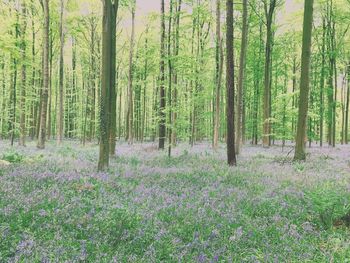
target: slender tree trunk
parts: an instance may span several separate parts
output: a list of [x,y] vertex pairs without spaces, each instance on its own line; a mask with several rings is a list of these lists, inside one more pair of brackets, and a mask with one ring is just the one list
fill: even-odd
[[132,10],[132,29],[130,41],[129,65],[128,88],[128,142],[129,144],[133,144],[133,135],[134,137],[133,131],[134,123],[133,116],[134,118],[133,107],[134,109],[133,102],[133,60],[135,31],[135,8],[133,5]]
[[320,147],[324,146],[323,145],[324,129],[324,94],[325,74],[325,51],[326,25],[324,17],[322,22],[323,26],[322,25],[323,30],[322,43],[322,55],[321,53],[322,59],[321,70],[320,89]]
[[272,26],[274,13],[276,6],[276,0],[270,0],[269,8],[265,2],[265,8],[266,26],[267,30],[266,37],[266,42],[265,65],[264,88],[264,106],[263,111],[264,115],[263,134],[263,146],[268,148],[271,144],[271,125],[270,121],[271,115],[271,58],[273,38]]
[[164,0],[161,0],[161,48],[160,69],[160,103],[159,112],[160,116],[159,121],[159,149],[164,149],[165,145],[166,129],[166,123],[165,108],[166,104],[165,91],[165,86],[164,88],[165,82],[165,7]]
[[146,92],[147,84],[148,66],[148,28],[147,28],[146,32],[145,47],[144,45],[145,51],[145,60],[143,76],[143,103],[142,108],[143,108],[142,112],[141,129],[141,141],[143,144],[145,133],[146,114],[146,97],[147,99]]
[[[173,106],[172,117],[172,127],[173,125],[171,142],[172,146],[176,146],[177,130],[177,125],[178,103],[178,74],[175,66],[174,69],[174,75],[173,73],[174,79],[174,83],[172,99]],[[176,15],[176,18],[174,22],[175,31],[174,44],[174,56],[177,58],[179,54],[180,34],[179,30],[180,24],[181,13],[182,5],[182,0],[179,0],[178,3]]]
[[346,108],[345,104],[346,88],[346,68],[344,71],[344,76],[342,81],[341,92],[341,106],[342,116],[342,120],[341,125],[342,123],[341,134],[341,144],[343,145],[345,142],[345,106]]
[[59,102],[58,117],[57,124],[58,128],[57,135],[57,143],[58,145],[62,144],[63,137],[64,115],[64,100],[63,102],[64,92],[64,72],[63,68],[64,64],[64,58],[63,54],[64,42],[63,23],[64,5],[63,0],[61,0],[60,3],[60,23],[59,27],[60,41],[60,50],[59,71]]
[[226,3],[227,12],[226,19],[226,26],[227,30],[226,35],[226,43],[227,53],[226,55],[227,59],[226,63],[228,68],[226,68],[227,72],[226,76],[227,80],[226,86],[227,92],[227,153],[228,163],[231,167],[236,165],[235,142],[235,137],[234,108],[234,101],[235,97],[234,84],[234,54],[233,39],[234,39],[233,32],[233,0],[227,0]]
[[238,83],[238,93],[237,116],[237,127],[236,144],[235,142],[236,150],[236,154],[240,154],[242,144],[243,124],[243,103],[244,81],[245,76],[246,56],[247,47],[248,27],[248,9],[247,11],[248,0],[243,0],[243,16],[242,35],[241,44],[240,63]]
[[172,84],[173,78],[172,80],[173,75],[172,54],[171,44],[172,28],[173,7],[173,0],[170,0],[169,7],[169,16],[168,37],[168,97],[169,117],[168,140],[168,156],[170,159],[171,155],[171,151],[172,147],[171,143],[172,133],[172,127],[171,129],[172,123]]
[[[47,133],[46,138],[49,139],[51,138],[52,115],[52,92],[52,82],[53,62],[53,44],[54,42],[52,28],[50,23],[49,44],[49,81],[48,96],[47,123]],[[57,95],[56,97],[56,103],[57,101]]]
[[100,138],[99,153],[98,170],[102,171],[107,169],[109,165],[109,139],[110,107],[110,92],[111,70],[112,64],[111,57],[112,39],[111,30],[113,21],[112,16],[113,18],[112,11],[113,13],[111,0],[103,0],[103,11],[102,34],[102,54],[101,85],[100,108]]
[[41,149],[45,149],[46,133],[47,111],[48,95],[49,81],[50,83],[49,74],[49,27],[50,23],[49,8],[49,0],[43,0],[42,7],[43,7],[44,15],[43,39],[43,78],[41,102],[40,126],[37,148]]
[[[10,101],[12,104],[12,110],[11,115],[12,113],[11,123],[10,128],[11,126],[11,146],[15,145],[14,144],[15,135],[16,127],[16,117],[17,89],[17,70],[18,72],[17,65],[18,61],[17,58],[12,58],[13,64],[13,75],[11,79],[12,81],[12,92]],[[15,38],[16,42],[15,45],[18,49],[17,40],[20,34],[19,23],[19,13],[20,12],[16,11],[16,15],[15,34]]]
[[295,153],[294,160],[306,160],[305,146],[306,126],[308,111],[309,88],[310,70],[311,47],[311,43],[313,16],[313,0],[305,0],[304,10],[303,34],[301,73],[300,89],[299,110],[298,121]]
[[117,14],[118,2],[116,6],[115,3],[113,8],[114,8],[112,12],[111,35],[112,39],[111,48],[111,69],[110,78],[111,76],[110,85],[110,139],[110,148],[109,146],[110,154],[111,156],[115,155],[116,147],[116,18]]
[[22,35],[21,46],[22,58],[21,87],[20,109],[20,136],[19,145],[24,146],[26,145],[26,91],[26,40],[26,36],[27,20],[26,22],[27,16],[27,11],[25,2],[23,2],[22,5],[22,16],[21,37]]
[[[32,37],[32,73],[31,80],[32,90],[33,94],[36,94],[36,67],[35,68],[36,47],[35,34],[36,36],[35,27],[35,21],[33,18],[31,23]],[[32,141],[36,136],[36,117],[37,105],[36,98],[34,98],[32,104],[32,120],[30,130],[30,134]],[[32,0],[31,3],[31,16],[34,17],[34,0]]]
[[220,124],[220,95],[223,66],[222,46],[221,33],[221,0],[216,0],[216,59],[216,80],[215,78],[216,83],[215,100],[215,106],[214,125],[213,148],[216,150],[218,147],[219,134]]

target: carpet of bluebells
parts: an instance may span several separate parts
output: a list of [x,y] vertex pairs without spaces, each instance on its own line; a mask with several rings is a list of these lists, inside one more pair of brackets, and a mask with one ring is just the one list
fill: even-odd
[[17,147],[12,148],[4,140],[0,144],[0,159],[6,160],[12,164],[0,166],[0,262],[350,262],[350,228],[340,219],[350,211],[350,146],[340,146],[333,148],[315,146],[309,150],[308,161],[304,163],[293,163],[291,146],[266,148],[246,146],[238,160],[238,167],[231,168],[226,165],[224,145],[215,153],[208,143],[197,144],[192,148],[184,143],[173,149],[173,157],[168,159],[166,151],[160,153],[154,144],[117,145],[116,157],[111,158],[109,172],[97,173],[98,145],[91,144],[84,147],[75,142],[66,142],[59,148],[51,141],[45,150],[36,150],[34,141],[23,148]]

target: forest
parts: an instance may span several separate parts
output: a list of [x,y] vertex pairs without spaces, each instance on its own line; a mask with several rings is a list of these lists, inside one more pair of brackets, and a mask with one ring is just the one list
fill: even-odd
[[31,0],[1,0],[0,8],[0,262],[350,262],[350,134],[349,130],[350,90],[350,0]]

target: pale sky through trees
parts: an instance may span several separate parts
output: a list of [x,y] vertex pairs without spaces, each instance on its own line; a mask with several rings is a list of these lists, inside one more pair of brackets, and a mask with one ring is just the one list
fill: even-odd
[[[302,21],[301,18],[303,5],[302,1],[298,0],[285,0],[284,6],[278,12],[277,18],[278,22],[281,26],[279,29],[284,31],[288,29],[295,28],[301,30]],[[160,5],[159,0],[137,0],[136,19],[136,23],[137,31],[142,31],[145,26],[145,17],[152,13],[159,13]],[[130,14],[125,14],[123,22],[123,27],[129,29],[131,26],[131,21]],[[300,17],[299,15],[297,20],[295,16],[296,13],[300,13]],[[212,8],[214,13],[214,1],[213,1],[213,6]],[[288,27],[283,25],[288,24]]]

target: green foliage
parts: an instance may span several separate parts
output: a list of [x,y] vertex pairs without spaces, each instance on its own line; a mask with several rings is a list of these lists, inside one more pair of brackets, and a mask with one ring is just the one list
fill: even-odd
[[306,192],[306,196],[312,205],[313,209],[319,216],[319,221],[320,225],[326,228],[330,228],[336,220],[346,215],[350,210],[350,194],[344,189],[338,187],[340,186],[330,182],[328,183],[320,185],[311,191]]
[[11,150],[9,151],[4,153],[1,159],[2,159],[11,163],[20,163],[24,160],[24,156],[20,153],[17,152],[13,150]]

